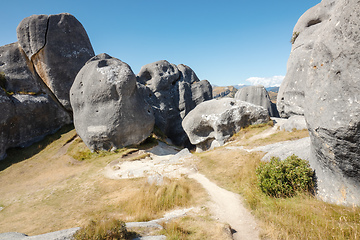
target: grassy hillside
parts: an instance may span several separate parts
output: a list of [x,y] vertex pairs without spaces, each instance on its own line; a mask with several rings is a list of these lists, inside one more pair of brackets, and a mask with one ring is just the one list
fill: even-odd
[[[144,145],[132,148],[126,148],[113,152],[91,153],[77,136],[73,127],[69,126],[59,132],[28,148],[9,150],[7,159],[0,162],[0,206],[4,208],[0,213],[0,233],[14,231],[32,235],[85,225],[92,219],[117,219],[125,221],[144,221],[162,217],[165,212],[173,209],[197,206],[199,210],[195,213],[164,224],[165,229],[158,233],[167,235],[169,239],[227,239],[226,225],[217,222],[210,215],[206,205],[207,195],[199,184],[186,177],[173,180],[166,180],[164,186],[149,185],[146,178],[115,180],[108,179],[103,176],[103,168],[112,161],[135,160],[121,157],[139,148],[144,149],[153,145],[155,141],[149,141]],[[360,209],[354,206],[344,207],[325,203],[305,194],[290,198],[271,198],[262,193],[257,185],[256,170],[264,153],[231,148],[221,147],[216,149],[195,155],[195,162],[200,172],[224,188],[240,194],[244,197],[246,204],[259,221],[264,239],[357,239],[360,235]],[[242,146],[246,149],[286,140],[294,140],[308,136],[307,130],[291,132],[277,131],[271,135],[260,138],[256,136],[265,132],[273,125],[264,124],[245,128],[233,136],[229,145],[235,147]]]
[[[162,217],[165,212],[173,209],[194,206],[204,203],[206,199],[204,191],[194,180],[183,178],[176,180],[167,180],[166,184],[159,186],[147,184],[147,178],[120,180],[113,180],[105,178],[102,173],[105,166],[112,161],[121,159],[124,154],[134,150],[125,148],[114,152],[107,152],[91,153],[70,126],[38,143],[26,149],[16,149],[10,150],[7,159],[0,161],[0,206],[4,208],[0,213],[0,232],[19,232],[31,235],[35,235],[85,225],[92,219],[104,219],[113,218],[128,221],[144,221]],[[219,225],[211,219],[184,219],[181,224],[196,226],[214,226],[219,230]],[[200,227],[190,233],[194,236],[207,234],[205,230]],[[199,215],[208,216],[206,209]],[[146,145],[139,148],[147,148]],[[215,236],[219,236],[211,232]]]

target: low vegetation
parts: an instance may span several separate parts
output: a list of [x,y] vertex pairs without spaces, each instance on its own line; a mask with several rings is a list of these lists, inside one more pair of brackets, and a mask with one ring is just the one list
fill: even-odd
[[198,193],[202,192],[201,188],[192,180],[183,178],[183,179],[176,180],[164,179],[165,183],[161,185],[151,184],[147,183],[137,191],[134,191],[128,199],[120,204],[120,207],[130,216],[132,221],[148,221],[155,218],[161,218],[165,212],[176,207],[188,207],[194,205],[196,202],[194,197],[200,197]]
[[[169,181],[161,186],[149,185],[146,178],[115,180],[105,178],[102,173],[105,166],[112,161],[124,161],[133,160],[123,156],[149,145],[149,141],[137,148],[126,148],[111,152],[103,151],[91,153],[77,136],[73,126],[68,126],[59,132],[28,148],[22,149],[13,149],[8,152],[8,158],[0,162],[0,180],[1,184],[0,193],[0,202],[4,208],[0,213],[0,232],[20,232],[30,235],[35,235],[80,226],[86,226],[90,219],[96,219],[97,224],[109,219],[129,221],[140,219],[154,219],[162,216],[167,211],[181,207],[200,204],[205,198],[205,192],[192,180],[186,178]],[[150,145],[154,146],[151,139]],[[137,201],[133,201],[136,197]]]
[[[198,167],[200,171],[219,184],[219,185],[242,195],[246,203],[258,220],[263,231],[261,236],[266,239],[359,239],[360,233],[360,208],[353,206],[345,207],[326,203],[307,193],[300,193],[293,197],[283,198],[274,198],[264,193],[258,185],[258,179],[256,175],[256,170],[262,164],[260,160],[264,154],[259,152],[250,152],[239,150],[231,150],[224,148],[219,148],[212,151],[197,154],[200,160]],[[245,129],[238,134],[237,138],[242,138],[248,146],[256,146],[258,143],[250,141],[252,135],[267,129],[267,126],[262,125],[257,127],[253,126]],[[292,133],[285,132],[275,133],[277,141],[301,138],[305,134],[301,131],[297,131]]]
[[314,188],[314,171],[310,167],[308,161],[301,159],[294,155],[293,155],[283,160],[278,159],[280,158],[272,157],[270,162],[262,162],[256,170],[258,180],[258,184],[261,190],[266,194],[273,197],[291,197],[303,193],[309,193],[313,192]]
[[91,220],[89,224],[76,232],[73,237],[74,240],[114,240],[112,239],[121,240],[131,240],[136,234],[127,230],[124,222],[116,219],[107,219],[105,220]]

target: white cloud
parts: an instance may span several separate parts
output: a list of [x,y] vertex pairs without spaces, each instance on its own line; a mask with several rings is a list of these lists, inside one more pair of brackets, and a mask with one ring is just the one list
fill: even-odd
[[262,85],[265,87],[280,87],[281,84],[285,76],[275,76],[267,78],[255,77],[251,77],[245,80],[251,83],[251,85]]

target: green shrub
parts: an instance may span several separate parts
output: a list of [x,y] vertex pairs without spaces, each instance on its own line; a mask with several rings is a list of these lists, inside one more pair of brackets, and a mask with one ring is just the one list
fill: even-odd
[[309,192],[313,191],[314,187],[314,171],[310,167],[308,161],[302,159],[297,157],[296,154],[288,157],[282,161],[278,158],[272,157],[270,162],[263,162],[256,170],[256,172],[260,189],[265,193],[270,196],[277,197],[290,197],[295,195],[300,192]]
[[96,221],[92,220],[85,228],[82,228],[75,233],[73,237],[74,240],[112,240],[114,239],[119,240],[123,240],[132,239],[135,233],[131,232],[128,232],[124,222],[119,220],[113,219],[106,220],[100,220]]

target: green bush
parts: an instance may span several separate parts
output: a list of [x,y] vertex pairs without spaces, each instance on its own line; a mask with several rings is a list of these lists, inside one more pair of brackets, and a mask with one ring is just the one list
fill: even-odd
[[124,222],[119,220],[113,219],[109,219],[107,220],[100,220],[96,221],[92,220],[85,228],[82,228],[75,233],[73,237],[74,240],[124,240],[131,239],[135,236],[133,232],[128,232]]
[[290,197],[295,195],[300,192],[309,192],[313,191],[314,187],[314,171],[310,167],[308,161],[302,159],[297,157],[296,154],[288,157],[282,161],[278,158],[272,157],[270,162],[263,162],[256,170],[258,180],[258,184],[261,190],[265,193],[270,196],[277,197]]

